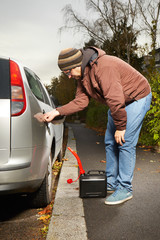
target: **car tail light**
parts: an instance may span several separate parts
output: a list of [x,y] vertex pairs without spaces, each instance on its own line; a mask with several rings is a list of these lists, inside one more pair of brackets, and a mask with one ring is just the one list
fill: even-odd
[[24,87],[23,83],[22,78],[18,64],[11,60],[10,61],[10,68],[11,86],[11,96],[12,106],[11,108],[12,116],[18,116],[22,114],[25,111],[26,107],[26,99],[25,94]]

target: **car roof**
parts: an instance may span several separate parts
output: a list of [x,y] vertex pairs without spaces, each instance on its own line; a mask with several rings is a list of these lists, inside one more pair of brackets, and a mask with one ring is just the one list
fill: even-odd
[[6,59],[6,60],[10,58],[3,56],[0,55],[1,60],[2,59]]

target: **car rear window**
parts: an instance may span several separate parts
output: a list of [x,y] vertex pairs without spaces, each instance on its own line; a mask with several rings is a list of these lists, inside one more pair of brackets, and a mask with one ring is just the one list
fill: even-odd
[[44,97],[45,103],[49,105],[50,105],[50,103],[47,95],[45,91],[43,86],[39,80],[39,84],[42,90]]
[[36,97],[37,99],[44,102],[44,99],[42,91],[40,87],[36,78],[36,75],[30,70],[26,68],[25,67],[26,78],[27,76],[28,83],[32,92]]
[[10,86],[10,73],[9,60],[0,58],[0,99],[10,99],[11,95]]
[[50,101],[49,100],[49,96],[47,96],[46,91],[45,93],[44,87],[40,81],[39,77],[33,72],[29,69],[28,68],[24,68],[28,83],[32,92],[38,100],[39,100],[49,105],[51,105]]

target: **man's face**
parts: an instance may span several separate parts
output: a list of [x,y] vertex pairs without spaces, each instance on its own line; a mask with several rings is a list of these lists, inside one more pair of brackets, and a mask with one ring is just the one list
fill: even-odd
[[67,78],[73,78],[77,80],[81,79],[81,67],[77,67],[70,70],[66,71],[63,72],[69,77]]

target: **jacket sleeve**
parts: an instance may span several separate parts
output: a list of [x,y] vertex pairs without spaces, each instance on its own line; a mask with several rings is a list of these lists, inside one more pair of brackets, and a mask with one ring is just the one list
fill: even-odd
[[127,114],[125,108],[125,99],[123,91],[123,87],[122,87],[120,75],[116,68],[108,67],[103,67],[103,69],[99,69],[101,70],[97,72],[97,79],[100,85],[106,103],[110,109],[116,128],[116,130],[122,130],[126,129],[127,119]]
[[89,97],[86,93],[81,83],[81,80],[78,80],[77,88],[76,92],[75,99],[74,99],[67,104],[63,105],[62,107],[58,107],[57,110],[60,114],[61,115],[69,115],[80,111],[87,107],[89,103]]

